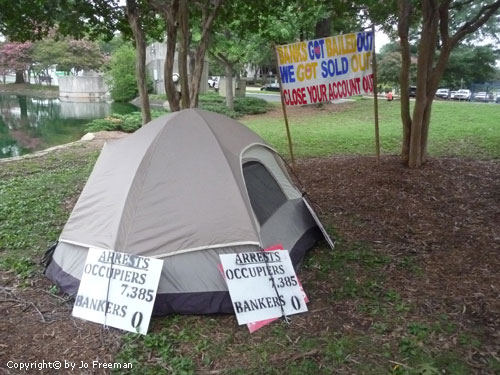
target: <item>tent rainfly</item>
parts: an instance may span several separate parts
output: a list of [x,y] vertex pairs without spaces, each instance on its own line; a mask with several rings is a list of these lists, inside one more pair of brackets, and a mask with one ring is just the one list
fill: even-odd
[[154,314],[183,313],[232,313],[233,309],[226,284],[219,270],[219,254],[258,251],[273,245],[280,244],[290,251],[291,260],[297,268],[307,250],[323,237],[317,217],[293,183],[279,155],[251,130],[231,118],[199,109],[188,109],[157,118],[134,133],[120,140],[106,144],[63,230],[46,271],[46,275],[58,285],[62,291],[72,294],[77,293],[89,246],[162,259],[164,263],[154,307]]

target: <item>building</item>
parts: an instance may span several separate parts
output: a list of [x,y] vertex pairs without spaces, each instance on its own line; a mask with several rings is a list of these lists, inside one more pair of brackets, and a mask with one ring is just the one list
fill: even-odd
[[[153,92],[157,94],[165,94],[164,73],[164,68],[166,53],[166,42],[161,43],[157,42],[147,45],[146,52],[146,69],[153,82]],[[204,93],[208,91],[208,61],[205,59],[200,87],[200,93]],[[176,51],[175,56],[173,73],[178,73],[178,55]]]

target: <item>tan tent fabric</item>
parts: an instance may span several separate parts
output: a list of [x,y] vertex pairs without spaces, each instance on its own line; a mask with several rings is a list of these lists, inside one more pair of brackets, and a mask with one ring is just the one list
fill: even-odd
[[[125,250],[146,256],[153,256],[181,250],[239,242],[259,244],[259,238],[254,219],[251,215],[239,164],[241,148],[249,142],[263,141],[245,127],[240,125],[236,127],[233,120],[223,117],[233,122],[231,135],[225,134],[219,129],[221,125],[215,121],[211,113],[203,111],[206,118],[199,115],[200,109],[171,114],[156,120],[136,132],[133,137],[127,137],[105,147],[73,212],[61,235],[61,239],[118,250]],[[188,144],[196,144],[195,148],[185,151]],[[230,144],[228,148],[221,148],[219,143]],[[218,139],[215,134],[219,134],[228,141]]]

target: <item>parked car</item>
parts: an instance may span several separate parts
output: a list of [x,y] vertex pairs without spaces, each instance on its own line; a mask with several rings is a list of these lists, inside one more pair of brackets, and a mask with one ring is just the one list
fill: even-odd
[[457,91],[450,91],[450,99],[455,99],[455,94],[456,96]]
[[474,94],[473,99],[474,101],[478,101],[487,102],[491,100],[493,100],[493,95],[486,92],[478,92]]
[[436,96],[443,99],[449,99],[450,97],[450,89],[442,88],[443,89],[438,89],[436,93]]
[[416,86],[410,86],[409,91],[409,96],[412,97],[416,97]]
[[263,91],[280,91],[280,87],[278,82],[272,82],[274,83],[267,84],[261,87],[260,90]]
[[471,91],[467,89],[462,89],[457,91],[454,97],[455,100],[463,100],[470,101],[471,99]]
[[208,86],[211,88],[218,89],[219,87],[219,77],[215,76],[213,76],[208,79]]

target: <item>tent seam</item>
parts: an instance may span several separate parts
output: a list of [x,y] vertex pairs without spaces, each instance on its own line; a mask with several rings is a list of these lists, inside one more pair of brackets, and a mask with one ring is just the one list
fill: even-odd
[[[219,141],[217,137],[206,119],[199,114],[198,109],[196,109],[195,112],[198,117],[205,123],[216,142],[221,150],[223,150],[222,144]],[[256,230],[260,227],[254,213],[252,211],[253,215],[249,215],[251,221],[253,222],[255,231],[261,247],[264,246],[260,235],[260,230]],[[231,167],[228,162],[227,158],[224,152],[222,151],[226,164],[230,171],[234,179],[237,179]],[[248,199],[250,208],[252,207],[248,197],[248,192],[246,198],[244,197],[239,188],[238,190],[242,199]],[[240,152],[239,162],[239,166],[240,170],[242,169],[241,162],[241,154]],[[243,182],[246,190],[246,185],[243,177]]]
[[[162,130],[160,130],[155,138],[154,143],[148,148],[139,164],[138,169],[140,168],[147,154],[149,153],[149,159],[146,171],[147,169],[148,171],[157,148],[157,145],[161,136],[166,130],[168,123],[173,118],[177,117],[180,112],[174,112],[175,115],[170,117],[164,126]],[[125,232],[125,236],[123,246],[125,250],[127,246],[130,233],[131,226],[136,215],[137,211],[138,204],[136,203],[132,211],[132,220],[130,220],[130,224]],[[127,197],[126,202],[128,201],[129,194],[136,179],[136,175],[133,180],[131,184],[127,193]],[[144,186],[146,178],[145,176],[140,187],[139,196],[141,196]],[[122,214],[118,228],[117,235],[118,238],[120,231],[121,225],[123,218],[123,210]],[[116,240],[115,242],[115,248],[116,246]]]

